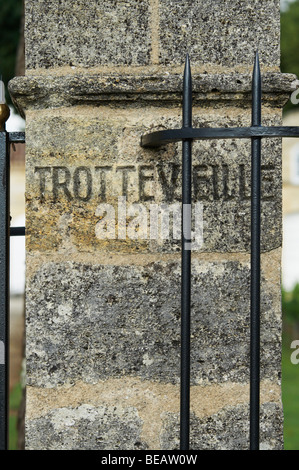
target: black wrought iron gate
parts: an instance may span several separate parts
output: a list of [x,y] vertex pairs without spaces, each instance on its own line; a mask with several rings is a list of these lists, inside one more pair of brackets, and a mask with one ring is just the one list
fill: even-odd
[[[262,85],[258,54],[256,52],[252,83],[252,126],[242,128],[192,128],[192,81],[189,56],[186,60],[183,84],[183,128],[158,131],[142,136],[141,147],[156,147],[172,142],[182,141],[182,213],[181,306],[181,393],[180,416],[180,450],[188,450],[190,445],[190,364],[191,282],[191,221],[184,217],[184,206],[191,207],[192,197],[191,191],[192,169],[192,140],[245,138],[251,139],[251,235],[250,338],[250,450],[259,450],[260,381],[260,274],[261,196],[261,142],[263,138],[274,137],[299,137],[299,127],[264,127],[261,123],[261,105]],[[25,133],[6,132],[4,126],[0,131],[0,281],[0,450],[6,450],[8,446],[8,424],[9,350],[9,242],[10,236],[25,235],[25,227],[10,227],[9,200],[9,149],[11,143],[25,143]]]
[[[192,155],[191,148],[193,140],[244,138],[251,138],[251,274],[250,297],[250,426],[250,450],[259,450],[260,382],[260,257],[261,213],[261,139],[268,137],[299,137],[299,127],[265,127],[261,125],[261,110],[262,84],[258,53],[256,53],[252,79],[252,118],[251,127],[237,128],[192,128],[192,83],[190,63],[188,55],[186,59],[183,84],[183,128],[158,131],[142,136],[140,144],[144,147],[156,147],[172,142],[182,141],[182,240],[181,251],[182,255],[181,272],[181,392],[180,425],[180,450],[188,450],[190,437],[189,429],[190,391],[190,333],[191,311],[190,307],[191,295],[191,250],[185,247],[191,244],[191,220],[184,216],[184,206],[190,206],[192,199],[191,195]],[[185,212],[191,215],[191,210]]]
[[10,147],[12,143],[25,143],[25,133],[21,132],[5,132],[4,123],[0,128],[0,450],[8,450],[8,444],[9,403],[9,256],[10,236],[21,236],[25,235],[25,227],[10,227]]

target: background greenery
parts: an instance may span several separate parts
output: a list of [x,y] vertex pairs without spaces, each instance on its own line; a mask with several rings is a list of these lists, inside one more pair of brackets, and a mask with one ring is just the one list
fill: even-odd
[[[1,0],[0,3],[0,75],[5,84],[7,90],[7,84],[9,80],[15,76],[17,52],[19,44],[20,38],[21,21],[23,8],[23,0]],[[10,98],[7,93],[7,101],[10,102]]]
[[[284,73],[295,73],[299,78],[299,58],[298,54],[299,48],[299,0],[294,0],[290,3],[286,3],[286,7],[281,13],[281,71]],[[284,110],[286,112],[293,109],[297,105],[294,105],[289,101]]]
[[286,450],[299,450],[299,364],[293,364],[291,360],[291,355],[294,350],[290,347],[293,340],[299,340],[299,285],[297,284],[291,292],[287,292],[282,288],[283,335],[282,350],[282,396],[284,415],[284,441]]
[[[299,364],[292,364],[291,359],[291,355],[293,351],[290,346],[293,340],[299,340],[299,285],[296,285],[291,292],[287,292],[282,288],[283,339],[282,344],[282,395],[284,415],[284,442],[286,450],[299,450]],[[293,0],[290,2],[284,2],[284,7],[281,13],[281,71],[285,73],[295,73],[299,79],[299,0]],[[284,113],[295,109],[296,105],[294,105],[289,101],[284,109]]]

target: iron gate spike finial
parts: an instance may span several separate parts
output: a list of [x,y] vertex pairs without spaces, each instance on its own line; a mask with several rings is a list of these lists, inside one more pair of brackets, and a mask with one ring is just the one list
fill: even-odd
[[258,51],[256,51],[253,70],[252,79],[252,126],[261,126],[261,109],[262,87],[262,83],[261,74]]
[[[251,250],[251,259],[250,306],[250,450],[259,450],[259,429],[260,397],[260,283],[261,279],[260,270],[260,262],[261,220],[261,137],[254,136],[251,140]],[[258,53],[256,53],[252,78],[252,126],[261,126],[261,114],[262,84]]]
[[[180,406],[180,450],[189,450],[190,406],[190,333],[191,289],[191,203],[192,151],[192,139],[184,139],[182,143],[182,216],[181,239],[181,383]],[[189,130],[192,126],[192,82],[190,61],[187,53],[185,64],[183,83],[183,127]]]
[[190,61],[188,53],[186,55],[183,82],[183,127],[192,127],[192,81]]

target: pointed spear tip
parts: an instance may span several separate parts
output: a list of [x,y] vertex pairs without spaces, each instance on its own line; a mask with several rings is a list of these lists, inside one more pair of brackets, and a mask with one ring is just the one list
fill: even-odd
[[186,54],[186,58],[184,71],[183,82],[183,126],[188,127],[192,126],[192,82],[190,62],[188,53]]
[[188,52],[186,55],[185,64],[185,68],[190,68],[190,60]]
[[256,51],[253,71],[252,78],[252,126],[261,125],[261,105],[262,85],[261,72],[260,68],[258,51]]
[[259,54],[258,50],[256,50],[255,55],[255,65],[259,66]]
[[258,50],[256,50],[255,57],[253,72],[253,76],[254,80],[260,80],[261,78],[261,72],[260,68],[259,55]]
[[184,71],[185,75],[191,76],[191,68],[189,55],[187,52],[185,62],[185,66]]

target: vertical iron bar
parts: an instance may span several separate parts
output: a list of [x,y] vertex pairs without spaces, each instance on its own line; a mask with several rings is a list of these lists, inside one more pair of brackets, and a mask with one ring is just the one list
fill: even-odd
[[0,450],[7,450],[8,446],[8,407],[9,385],[9,227],[10,223],[9,218],[9,144],[8,133],[4,130],[0,132]]
[[[181,279],[181,393],[180,416],[180,450],[189,450],[190,404],[190,312],[191,290],[191,185],[192,160],[191,151],[192,142],[189,138],[182,141],[182,250]],[[183,85],[183,127],[192,127],[192,83],[189,57],[187,54],[185,66]]]
[[[261,193],[261,137],[252,137],[251,164],[251,290],[250,327],[250,450],[259,450],[259,422],[260,400],[260,255]],[[261,77],[258,53],[256,53],[252,81],[252,126],[261,126]]]

